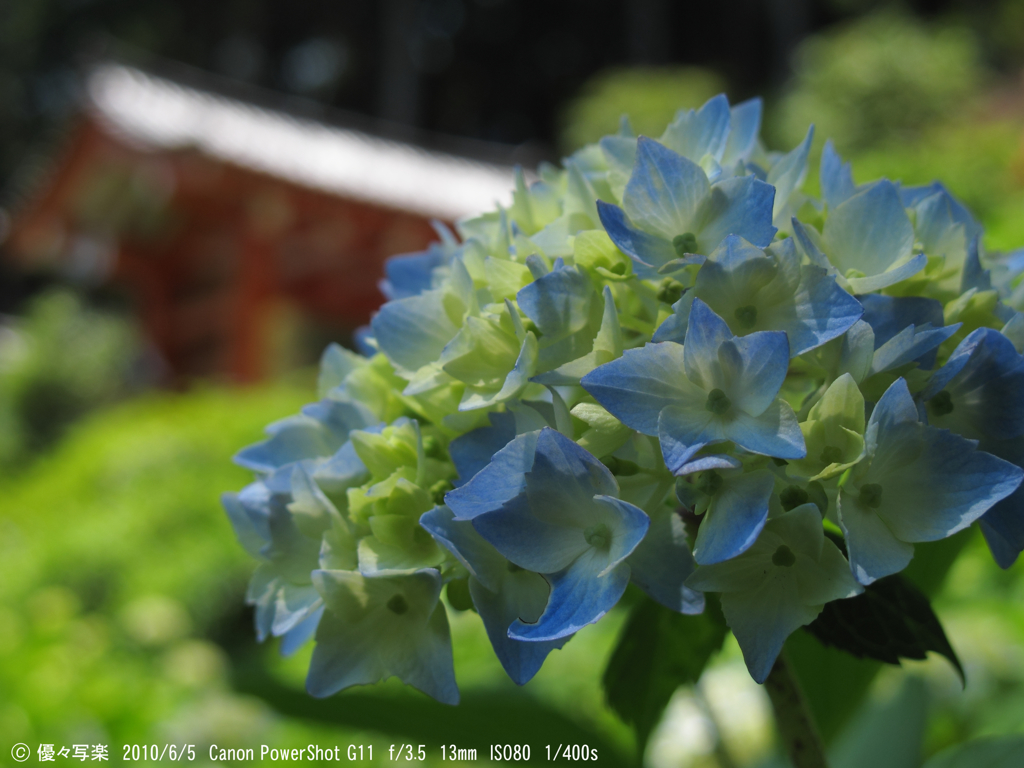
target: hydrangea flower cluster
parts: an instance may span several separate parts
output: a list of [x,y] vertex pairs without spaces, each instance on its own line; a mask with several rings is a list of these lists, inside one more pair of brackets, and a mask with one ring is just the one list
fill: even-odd
[[394,676],[445,703],[458,702],[447,611],[476,610],[503,666],[515,683],[526,684],[551,652],[611,610],[631,583],[671,610],[695,615],[704,609],[704,592],[716,592],[754,680],[764,681],[789,634],[815,619],[826,603],[850,597],[909,564],[916,544],[946,538],[977,521],[999,566],[1008,567],[1024,548],[1024,303],[1024,254],[983,253],[980,225],[941,184],[909,188],[884,179],[859,186],[829,142],[821,159],[821,199],[803,193],[812,134],[787,154],[767,152],[759,139],[761,101],[732,105],[721,95],[697,110],[681,111],[659,139],[634,136],[629,125],[528,180],[519,172],[512,205],[460,223],[424,252],[391,258],[382,288],[389,299],[360,337],[363,355],[332,345],[322,356],[319,401],[267,428],[268,438],[235,457],[257,479],[223,501],[240,541],[260,562],[249,589],[259,637],[280,636],[286,653],[316,636],[307,688],[315,697]]

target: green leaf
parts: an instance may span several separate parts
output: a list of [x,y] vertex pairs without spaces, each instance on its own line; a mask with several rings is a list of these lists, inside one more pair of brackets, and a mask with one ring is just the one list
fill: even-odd
[[1024,763],[1024,735],[1011,735],[1007,736],[982,738],[942,751],[924,763],[923,768],[1016,768]]
[[679,686],[696,683],[711,656],[720,649],[727,633],[727,628],[716,596],[706,595],[707,605],[703,614],[695,616],[682,615],[668,609],[647,598],[633,609],[605,672],[603,682],[609,704],[637,732],[638,753],[642,755],[647,741],[669,700]]
[[897,574],[879,580],[869,585],[861,595],[828,603],[818,618],[805,628],[823,643],[847,652],[858,658],[869,658],[898,665],[900,658],[925,659],[928,651],[934,651],[946,657],[954,665],[963,682],[964,672],[926,595],[905,578]]

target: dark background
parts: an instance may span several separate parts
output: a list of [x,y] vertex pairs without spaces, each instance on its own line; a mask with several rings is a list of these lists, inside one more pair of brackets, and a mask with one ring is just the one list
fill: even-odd
[[[175,62],[277,92],[285,106],[308,110],[319,104],[385,119],[414,134],[426,131],[512,144],[530,143],[538,154],[554,157],[560,109],[596,71],[622,64],[698,64],[713,68],[726,78],[732,98],[773,93],[786,80],[794,47],[808,34],[878,7],[894,5],[922,17],[957,14],[984,36],[999,35],[1001,1],[933,0],[898,4],[857,0],[732,0],[723,2],[648,0],[227,0],[4,0],[0,5],[0,183],[9,198],[18,190],[17,176],[31,176],[31,156],[46,149],[75,106],[80,68],[89,59],[109,55],[157,68]],[[983,45],[992,66],[1005,67],[1000,46]]]

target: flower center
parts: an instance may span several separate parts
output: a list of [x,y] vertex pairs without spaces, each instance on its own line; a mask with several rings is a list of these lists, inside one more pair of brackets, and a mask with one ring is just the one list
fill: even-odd
[[611,540],[611,533],[608,527],[603,522],[585,529],[584,534],[587,543],[596,548],[601,549],[606,549],[610,546]]
[[693,233],[687,232],[673,238],[672,244],[676,253],[680,258],[684,257],[687,253],[696,253],[698,247],[697,238]]
[[717,415],[724,415],[731,409],[731,401],[722,389],[714,388],[708,395],[706,403],[706,409]]
[[780,493],[780,501],[784,510],[788,511],[808,502],[809,496],[805,489],[795,485],[790,485]]
[[861,486],[860,490],[859,501],[861,505],[874,509],[880,508],[882,496],[882,487],[878,484],[871,483]]
[[738,325],[744,329],[750,329],[755,326],[757,319],[757,308],[753,305],[748,305],[735,309],[734,316]]
[[680,299],[684,291],[684,286],[677,281],[671,278],[664,278],[659,285],[656,296],[659,301],[672,305]]
[[723,479],[721,475],[714,470],[708,470],[701,473],[696,483],[697,489],[703,493],[709,495],[714,495],[721,487],[723,483]]
[[772,555],[772,563],[777,566],[784,567],[792,567],[796,561],[795,555],[786,544],[781,544]]
[[404,596],[400,594],[396,594],[390,598],[386,605],[388,609],[397,615],[401,615],[407,612],[409,606]]
[[929,400],[928,404],[935,416],[944,416],[950,414],[955,409],[949,391],[943,390]]
[[843,451],[839,448],[835,446],[830,446],[826,445],[823,449],[820,456],[820,459],[823,463],[828,464],[840,463],[843,458]]

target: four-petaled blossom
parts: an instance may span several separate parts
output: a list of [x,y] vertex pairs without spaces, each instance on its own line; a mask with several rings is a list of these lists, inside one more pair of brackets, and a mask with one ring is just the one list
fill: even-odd
[[769,521],[753,546],[734,559],[711,565],[701,565],[688,580],[689,586],[705,591],[720,592],[723,613],[739,644],[749,671],[755,682],[762,683],[768,675],[787,637],[798,628],[814,620],[827,602],[857,595],[864,590],[851,576],[848,564],[836,545],[825,537],[818,508],[812,504],[804,504]]
[[629,426],[645,434],[659,437],[668,468],[677,474],[695,454],[708,444],[730,441],[752,452],[784,459],[801,459],[807,452],[793,408],[777,396],[789,366],[789,346],[785,333],[765,331],[736,338],[726,323],[699,299],[694,299],[684,343],[664,342],[625,352],[622,358],[595,369],[580,382],[610,412]]
[[896,380],[874,407],[865,433],[865,457],[849,470],[838,499],[839,521],[846,539],[851,566],[856,577],[863,585],[903,569],[913,557],[914,543],[943,539],[971,524],[999,501],[1008,496],[1020,485],[1024,471],[1008,462],[976,449],[978,443],[918,421],[918,411],[904,379]]
[[545,611],[534,624],[517,620],[509,629],[509,636],[520,640],[554,640],[569,635],[602,617],[619,599],[630,581],[631,569],[626,560],[645,536],[651,520],[642,510],[617,498],[618,488],[612,473],[592,456],[557,431],[548,428],[516,439],[525,446],[534,445],[521,454],[529,459],[515,495],[509,496],[507,487],[496,487],[482,505],[476,494],[489,490],[478,478],[445,497],[457,520],[471,519],[476,530],[514,565],[546,576],[551,585],[551,594]]
[[623,208],[599,200],[598,212],[608,235],[620,249],[642,264],[657,268],[688,254],[709,254],[727,235],[736,234],[761,247],[770,243],[777,229],[772,225],[774,188],[752,176],[735,177],[711,184],[700,166],[651,139],[640,137],[637,144],[635,166],[622,200]]
[[306,686],[311,695],[324,698],[350,685],[371,684],[393,676],[444,703],[458,704],[459,694],[455,681],[448,621],[444,607],[439,601],[442,579],[436,570],[425,569],[412,572],[381,572],[373,576],[340,570],[316,570],[311,577],[326,606],[318,628]]

